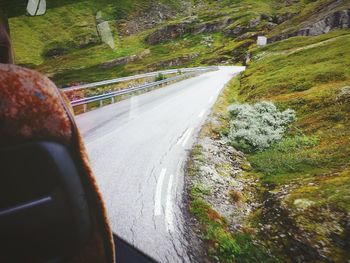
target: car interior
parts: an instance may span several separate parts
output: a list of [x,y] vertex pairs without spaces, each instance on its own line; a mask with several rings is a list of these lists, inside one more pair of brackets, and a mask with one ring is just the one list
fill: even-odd
[[[77,128],[69,101],[51,80],[39,73],[13,64],[10,33],[7,20],[11,14],[3,14],[6,1],[1,7],[0,20],[0,164],[1,168],[0,179],[0,262],[154,262],[151,258],[129,244],[112,232],[103,200],[92,171],[82,138]],[[25,12],[26,1],[18,1],[18,10]]]

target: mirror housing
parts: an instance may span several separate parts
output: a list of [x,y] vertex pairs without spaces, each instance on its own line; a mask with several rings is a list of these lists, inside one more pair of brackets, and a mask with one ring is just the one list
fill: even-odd
[[46,12],[46,0],[29,0],[27,6],[27,11],[30,16],[40,16],[45,14]]

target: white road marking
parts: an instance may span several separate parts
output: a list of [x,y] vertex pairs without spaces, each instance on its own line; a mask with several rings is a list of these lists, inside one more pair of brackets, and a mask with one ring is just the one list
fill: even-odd
[[202,118],[204,115],[206,111],[207,110],[203,109],[198,116],[200,118]]
[[157,216],[161,215],[161,201],[162,191],[164,179],[164,177],[166,173],[166,168],[163,168],[161,171],[160,176],[159,176],[156,188],[155,199],[155,205],[154,212],[155,216]]
[[216,92],[216,94],[219,94],[221,90],[222,89],[218,89]]
[[187,135],[190,130],[191,129],[187,129],[186,131],[177,143],[177,145],[180,145],[183,141]]
[[211,96],[208,102],[209,102],[210,105],[213,101],[215,99],[213,98],[215,97]]
[[188,132],[186,137],[184,139],[182,145],[184,148],[186,145],[186,144],[190,137],[192,132],[193,132],[193,128],[189,129],[189,132]]
[[172,195],[172,191],[173,177],[174,177],[172,173],[169,178],[168,186],[167,191],[166,209],[165,212],[165,219],[166,227],[168,232],[172,232],[174,231],[173,216],[173,212]]

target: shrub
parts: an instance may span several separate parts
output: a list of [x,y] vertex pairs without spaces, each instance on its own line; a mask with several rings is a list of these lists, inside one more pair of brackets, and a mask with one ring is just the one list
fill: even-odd
[[235,262],[235,258],[240,252],[240,248],[236,241],[232,235],[232,234],[227,231],[221,227],[216,226],[214,225],[210,225],[203,239],[213,243],[213,248],[209,249],[209,253],[213,256],[218,259],[219,262]]
[[242,197],[242,194],[240,192],[233,189],[232,189],[230,190],[229,190],[228,194],[232,203],[239,203]]
[[155,77],[155,81],[159,81],[167,79],[166,78],[166,76],[164,74],[160,73]]
[[280,112],[272,102],[260,102],[253,105],[247,104],[234,104],[229,107],[229,111],[231,115],[230,128],[228,137],[230,140],[233,146],[245,152],[253,152],[262,150],[267,148],[277,141],[281,140],[288,125],[296,119],[294,111],[290,109]]

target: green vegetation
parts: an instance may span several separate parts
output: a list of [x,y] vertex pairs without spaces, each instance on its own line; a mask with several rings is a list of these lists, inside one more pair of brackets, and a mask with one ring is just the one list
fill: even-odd
[[232,104],[229,109],[231,117],[230,128],[228,136],[232,145],[237,149],[246,152],[256,152],[267,148],[282,138],[289,124],[295,120],[295,112],[290,109],[280,112],[273,103],[264,101],[252,105],[248,104]]
[[[335,234],[347,242],[346,229],[340,230],[336,229],[350,211],[349,201],[350,197],[350,121],[349,93],[346,87],[350,85],[350,36],[349,31],[336,31],[325,35],[314,37],[299,37],[280,42],[261,48],[252,48],[255,58],[241,77],[240,85],[231,84],[231,89],[236,90],[238,100],[245,103],[266,100],[272,101],[282,110],[289,108],[296,110],[297,120],[289,130],[284,139],[265,150],[247,156],[254,170],[249,174],[253,174],[272,189],[275,194],[289,186],[288,194],[281,200],[287,208],[297,227],[310,232],[314,236],[306,241],[312,247],[321,240],[331,253],[326,253],[329,258],[341,261],[349,256],[345,251],[331,240],[330,236]],[[331,226],[326,222],[332,222]]]
[[311,168],[320,167],[320,163],[317,159],[316,152],[311,149],[318,145],[318,138],[312,138],[305,136],[296,136],[294,137],[288,137],[279,142],[268,149],[259,153],[249,156],[249,161],[256,170],[264,174],[263,181],[281,184],[289,181],[293,179],[299,179],[300,173]]
[[166,76],[164,74],[160,73],[155,77],[155,81],[161,81],[166,79]]
[[[138,17],[153,10],[155,5],[152,0],[105,0],[99,1],[95,0],[65,1],[54,0],[48,3],[48,12],[43,16],[39,17],[17,16],[10,19],[11,34],[13,39],[16,63],[39,70],[49,76],[61,87],[80,82],[91,82],[121,76],[131,75],[139,72],[150,71],[167,68],[215,64],[224,62],[235,63],[241,63],[247,51],[247,47],[255,41],[250,37],[239,40],[225,33],[238,26],[245,28],[241,35],[247,31],[252,34],[266,31],[267,21],[262,19],[258,25],[249,25],[253,19],[259,18],[261,14],[276,17],[287,12],[295,13],[302,10],[310,4],[306,1],[289,5],[273,0],[251,1],[234,1],[230,0],[220,1],[195,1],[185,0],[157,1],[172,10],[172,19],[165,19],[151,28],[142,30],[133,34],[125,34],[124,25],[130,22],[142,27],[143,21],[133,21]],[[219,25],[228,21],[233,21],[223,27],[219,26],[216,30],[196,34],[186,33],[174,39],[155,45],[146,44],[145,39],[153,32],[168,25],[187,23],[194,20],[190,26],[194,28],[207,25]],[[108,21],[113,34],[116,48],[112,49],[107,45],[102,43],[96,30],[97,20]],[[130,59],[107,67],[104,63],[116,61],[123,58]],[[11,5],[10,9],[17,8]],[[193,5],[189,9],[187,5]],[[323,1],[319,0],[318,5]]]
[[[203,199],[203,195],[211,195],[211,190],[204,185],[196,185],[191,188],[190,199],[191,197],[190,207],[190,211],[197,219],[200,224],[202,232],[202,237],[208,247],[208,253],[211,258],[219,261],[220,262],[274,262],[274,261],[263,247],[254,244],[250,236],[240,232],[232,233],[229,231],[226,219],[220,215]],[[201,158],[200,147],[196,146],[192,152],[193,159],[197,160]],[[188,169],[189,174],[196,174],[198,168],[194,163],[190,163]],[[238,193],[230,192],[234,202],[239,202],[241,197]]]

